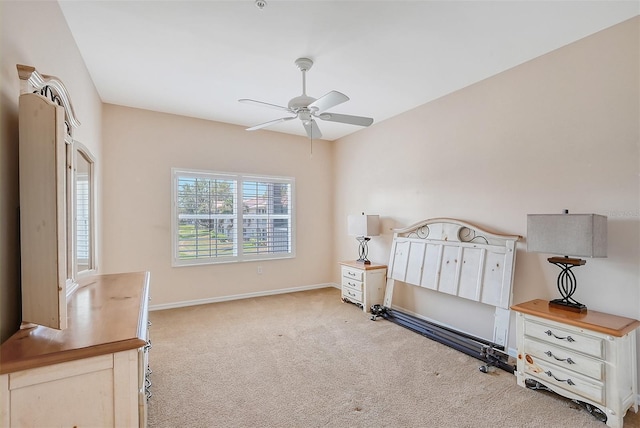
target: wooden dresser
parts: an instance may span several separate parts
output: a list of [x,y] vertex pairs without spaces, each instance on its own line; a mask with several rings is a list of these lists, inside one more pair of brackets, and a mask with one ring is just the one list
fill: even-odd
[[611,427],[622,428],[625,412],[631,408],[638,412],[637,393],[636,329],[640,326],[640,321],[591,310],[581,313],[550,307],[546,300],[534,300],[511,307],[516,312],[517,340],[518,355],[516,376],[519,386],[547,389],[581,403],[597,417]]
[[120,427],[146,426],[147,399],[150,394],[148,390],[148,351],[150,347],[148,325],[149,272],[97,275],[80,287],[70,298],[67,307],[68,329],[60,330],[39,326],[20,330],[0,346],[0,425],[4,427],[83,426]]

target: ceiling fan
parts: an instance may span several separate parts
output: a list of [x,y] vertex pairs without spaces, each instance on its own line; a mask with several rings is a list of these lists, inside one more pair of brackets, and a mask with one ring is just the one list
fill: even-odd
[[306,58],[298,58],[295,63],[302,73],[302,95],[292,98],[286,107],[250,99],[240,99],[238,102],[257,105],[284,111],[293,115],[277,119],[247,128],[247,131],[252,131],[264,128],[279,123],[295,119],[300,119],[304,127],[309,138],[314,139],[322,138],[322,134],[317,124],[316,119],[362,126],[370,126],[373,122],[372,118],[326,112],[329,109],[349,100],[349,97],[337,91],[332,91],[317,99],[306,95],[306,72],[313,66],[313,60]]

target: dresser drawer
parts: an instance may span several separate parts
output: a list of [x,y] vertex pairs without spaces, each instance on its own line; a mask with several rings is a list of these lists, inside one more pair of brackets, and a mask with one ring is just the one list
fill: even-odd
[[600,382],[594,381],[575,372],[564,369],[558,366],[528,354],[525,354],[525,373],[537,378],[544,384],[552,384],[600,404],[605,404],[605,392],[604,383]]
[[342,276],[346,278],[352,279],[358,281],[363,281],[364,277],[364,271],[362,270],[354,269],[349,267],[343,266],[342,269]]
[[534,321],[529,320],[525,322],[524,331],[525,335],[539,340],[545,342],[564,347],[579,352],[600,358],[604,358],[604,342],[602,338],[560,328],[550,324],[539,323]]
[[349,288],[343,286],[342,291],[342,297],[347,299],[355,303],[359,303],[362,304],[362,292],[353,290]]
[[524,343],[524,352],[538,359],[544,360],[564,368],[590,377],[599,381],[604,380],[604,364],[602,360],[591,358],[565,348],[551,344],[547,342],[541,342],[529,338],[525,338]]
[[345,287],[351,289],[355,291],[362,292],[363,290],[363,282],[343,277],[342,280],[342,287]]

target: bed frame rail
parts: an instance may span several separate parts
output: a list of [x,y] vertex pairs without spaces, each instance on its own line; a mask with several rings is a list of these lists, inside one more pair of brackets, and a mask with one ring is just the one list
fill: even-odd
[[497,367],[513,374],[515,370],[515,364],[509,362],[509,357],[503,347],[477,337],[425,320],[410,315],[397,310],[387,309],[380,305],[375,305],[371,307],[373,321],[379,316],[389,321],[457,350],[486,363],[479,368],[482,372],[487,373],[491,367]]

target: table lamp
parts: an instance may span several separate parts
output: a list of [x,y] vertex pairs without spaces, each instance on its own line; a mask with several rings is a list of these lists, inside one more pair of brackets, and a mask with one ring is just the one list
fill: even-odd
[[571,298],[577,287],[577,282],[574,274],[570,269],[586,264],[586,260],[579,257],[601,258],[607,256],[607,216],[592,214],[569,214],[566,209],[564,214],[527,214],[527,252],[533,252],[563,255],[547,258],[549,262],[561,268],[557,281],[557,286],[562,298],[550,301],[549,305],[566,309],[576,312],[583,312],[587,310],[586,306]]
[[379,215],[366,215],[363,213],[360,215],[348,215],[348,236],[355,236],[359,243],[359,257],[357,261],[358,263],[371,264],[367,257],[368,253],[368,242],[371,236],[379,236]]

